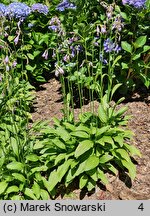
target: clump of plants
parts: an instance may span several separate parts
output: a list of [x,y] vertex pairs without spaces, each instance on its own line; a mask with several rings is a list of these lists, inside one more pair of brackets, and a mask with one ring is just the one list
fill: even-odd
[[[22,2],[15,2],[8,5],[0,4],[0,85],[0,111],[1,115],[0,128],[0,199],[46,199],[55,198],[58,186],[63,184],[67,188],[73,181],[77,181],[80,189],[86,188],[89,192],[101,181],[105,186],[109,181],[107,177],[107,171],[117,176],[120,169],[128,173],[132,180],[136,175],[136,168],[131,157],[135,155],[141,156],[140,151],[131,144],[133,133],[127,129],[128,117],[125,113],[128,108],[124,107],[118,109],[118,105],[126,98],[123,97],[112,103],[114,95],[121,91],[124,97],[128,91],[132,91],[142,83],[148,88],[150,82],[149,71],[149,52],[150,48],[148,44],[149,38],[148,31],[149,3],[145,1],[70,1],[66,0],[52,3],[48,1],[44,4],[31,1],[28,5]],[[54,126],[50,127],[47,122],[38,122],[31,124],[31,116],[30,111],[34,98],[33,92],[34,88],[32,84],[38,84],[45,81],[45,74],[49,75],[54,74],[60,82],[64,105],[62,120],[54,118]],[[88,97],[91,112],[83,112],[86,94]],[[77,121],[74,112],[78,96],[80,113]],[[98,110],[94,106],[95,98],[99,103]],[[137,25],[133,25],[136,19]]]

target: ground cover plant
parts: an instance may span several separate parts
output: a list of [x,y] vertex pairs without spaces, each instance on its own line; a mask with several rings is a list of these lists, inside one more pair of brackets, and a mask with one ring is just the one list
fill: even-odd
[[[45,1],[34,1],[9,1],[0,3],[0,111],[1,115],[0,126],[0,199],[54,199],[59,185],[69,186],[73,181],[77,181],[80,189],[86,188],[90,191],[95,188],[97,183],[102,182],[105,186],[109,181],[106,176],[107,171],[117,175],[120,169],[128,172],[131,179],[136,177],[136,167],[131,158],[135,155],[141,156],[140,151],[132,145],[132,139],[133,133],[126,128],[129,117],[125,114],[127,107],[117,108],[127,95],[142,85],[148,89],[150,84],[149,62],[150,54],[149,38],[150,40],[149,28],[150,8],[149,1],[142,0],[138,1],[87,1]],[[33,92],[39,84],[46,81],[53,73],[60,82],[64,107],[62,111],[64,115],[62,119],[54,119],[54,126],[50,127],[47,122],[39,122],[31,124],[32,118],[30,112],[34,98]],[[84,113],[82,108],[87,100],[90,104],[90,112]],[[77,121],[74,112],[78,102],[80,113]],[[99,108],[95,110],[94,103],[95,97],[99,104]],[[118,99],[112,103],[113,97],[118,94]]]

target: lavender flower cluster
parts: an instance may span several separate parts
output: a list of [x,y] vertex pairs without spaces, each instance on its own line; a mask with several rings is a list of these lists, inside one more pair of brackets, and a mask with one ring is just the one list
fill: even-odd
[[117,53],[121,50],[121,46],[120,48],[119,45],[115,43],[109,38],[105,40],[104,43],[104,51],[107,53],[113,52],[113,51]]
[[64,0],[59,4],[58,4],[56,9],[60,11],[64,11],[66,9],[76,9],[76,6],[72,3],[68,2],[68,0]]
[[26,3],[15,2],[13,3],[12,3],[7,6],[3,5],[5,4],[0,3],[0,17],[6,17],[10,19],[15,18],[20,20],[23,21],[30,13],[35,12],[41,13],[47,15],[49,11],[47,6],[39,3],[34,4],[30,7],[25,4]]
[[128,4],[135,7],[136,8],[141,8],[145,6],[146,0],[122,0],[123,5],[124,4]]

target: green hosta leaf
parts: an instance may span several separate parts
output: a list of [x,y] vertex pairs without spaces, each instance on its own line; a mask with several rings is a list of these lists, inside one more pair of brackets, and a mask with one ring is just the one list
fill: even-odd
[[67,130],[68,129],[72,131],[75,131],[76,127],[72,124],[67,122],[63,122],[63,126],[64,124]]
[[44,143],[42,141],[36,140],[36,142],[33,147],[34,150],[43,148],[44,147]]
[[27,156],[26,155],[26,159],[29,161],[31,161],[35,162],[39,160],[39,156],[38,156],[35,154],[31,154]]
[[99,179],[101,179],[101,180],[105,185],[109,183],[109,182],[106,176],[103,171],[98,168],[97,173]]
[[107,115],[102,105],[100,103],[98,110],[98,114],[100,119],[102,123],[106,123],[107,121]]
[[44,181],[43,182],[45,186],[49,192],[53,191],[53,190],[59,181],[59,180],[56,170],[55,170],[51,172],[49,178],[47,182],[46,180]]
[[131,156],[138,155],[140,157],[141,157],[141,153],[140,152],[136,147],[132,145],[124,144],[124,146],[125,146],[128,151],[129,149],[129,151],[131,155]]
[[42,189],[41,188],[40,193],[42,200],[49,200],[50,198],[49,194],[46,190]]
[[18,149],[18,145],[17,141],[14,137],[10,137],[10,143],[12,147],[14,153],[17,157],[19,154]]
[[150,46],[146,45],[143,47],[143,49],[142,53],[147,52],[149,49],[150,51]]
[[11,197],[11,200],[22,200],[22,197],[19,195],[15,195]]
[[128,42],[124,41],[121,42],[122,49],[130,53],[132,53],[132,47]]
[[84,174],[80,177],[79,184],[79,188],[81,189],[85,187],[88,182],[89,179],[87,175],[85,174]]
[[81,125],[79,125],[76,129],[76,131],[83,131],[88,133],[89,134],[90,133],[90,129],[88,127]]
[[105,143],[110,143],[108,144],[114,145],[114,142],[112,138],[110,137],[112,136],[103,136],[102,139]]
[[35,181],[32,187],[32,189],[38,200],[40,198],[40,194],[41,192],[40,187]]
[[118,136],[113,137],[114,141],[118,143],[120,146],[121,148],[124,144],[124,140],[122,136],[118,135]]
[[87,171],[86,174],[91,177],[94,181],[97,181],[98,179],[97,173],[97,169],[95,167],[94,169]]
[[31,171],[32,174],[36,172],[47,171],[48,167],[44,165],[43,166],[32,168]]
[[141,56],[140,52],[139,54],[135,54],[132,56],[132,60],[136,60],[140,58]]
[[33,190],[32,190],[28,188],[26,188],[24,192],[25,195],[29,197],[33,200],[37,200],[37,197],[34,195]]
[[131,162],[131,160],[126,150],[122,149],[116,149],[116,153],[120,154],[120,156],[124,159],[129,162],[130,160]]
[[65,144],[61,141],[60,140],[59,138],[56,138],[51,141],[58,147],[58,148],[63,149],[65,150],[66,148]]
[[101,128],[97,128],[96,134],[96,138],[97,137],[106,132],[110,127],[111,126],[105,126]]
[[134,180],[134,179],[136,176],[136,168],[134,164],[130,161],[130,162],[125,160],[121,160],[123,166],[127,168],[129,172],[129,174],[132,180]]
[[73,160],[74,159],[70,159],[66,161],[62,164],[62,165],[58,167],[57,172],[57,177],[59,182],[61,182],[61,181],[65,174],[67,174],[69,168]]
[[123,107],[121,108],[117,111],[116,111],[114,116],[122,116],[128,109],[128,107]]
[[19,188],[16,186],[11,186],[7,188],[6,193],[7,194],[14,192],[17,192],[15,193],[19,192]]
[[60,128],[59,126],[56,130],[57,135],[61,137],[64,141],[66,141],[70,139],[70,135],[67,130],[60,126]]
[[8,183],[4,181],[2,182],[0,182],[0,194],[3,194],[5,191],[8,185]]
[[110,155],[106,153],[106,154],[100,157],[99,159],[99,163],[103,164],[106,163],[112,159],[113,159],[113,156]]
[[59,154],[56,158],[55,161],[55,165],[60,164],[58,163],[65,159],[66,155],[66,153],[61,153],[63,154]]
[[116,175],[118,174],[118,170],[110,163],[107,163],[107,166],[110,171]]
[[91,155],[85,162],[85,165],[84,170],[87,171],[88,171],[95,168],[99,165],[99,158],[96,156],[95,155]]
[[25,183],[26,179],[22,174],[18,173],[12,173],[12,175],[15,179],[20,181],[21,182]]
[[92,113],[90,112],[86,112],[81,115],[80,113],[79,118],[82,123],[86,123],[92,116]]
[[90,149],[93,148],[94,143],[92,141],[88,140],[83,140],[85,141],[80,142],[76,150],[75,151],[75,157],[77,158],[83,154]]
[[22,163],[18,162],[13,162],[9,163],[6,167],[11,170],[16,170],[21,171],[24,167],[24,165]]
[[89,137],[89,136],[86,132],[82,131],[73,131],[75,132],[71,132],[71,135],[76,137],[88,139]]
[[147,38],[147,36],[139,36],[141,37],[137,38],[134,44],[135,48],[138,48],[143,46],[144,45],[145,45]]
[[95,188],[96,184],[96,183],[93,179],[89,179],[88,184],[87,182],[87,187],[88,191],[90,191]]

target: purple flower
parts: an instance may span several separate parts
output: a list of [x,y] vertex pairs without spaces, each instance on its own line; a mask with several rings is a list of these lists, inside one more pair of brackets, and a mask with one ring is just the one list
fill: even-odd
[[0,17],[4,16],[5,14],[6,6],[4,4],[0,3]]
[[106,25],[101,25],[101,33],[103,34],[107,33],[106,29]]
[[124,26],[124,24],[122,22],[121,16],[117,16],[114,21],[112,26],[112,30],[117,29],[115,30],[121,31]]
[[31,28],[35,25],[33,23],[28,23],[28,28]]
[[15,59],[12,64],[12,67],[15,68],[17,64],[17,61]]
[[49,11],[48,7],[45,5],[40,3],[36,3],[32,5],[31,8],[32,11],[35,12],[43,13],[43,14],[47,15]]
[[113,52],[113,51],[118,53],[121,49],[118,44],[114,43],[113,42],[110,38],[109,38],[105,40],[104,43],[104,51],[107,53]]
[[15,45],[17,45],[19,40],[19,35],[20,37],[19,33],[16,38],[14,40]]
[[7,55],[4,60],[4,63],[7,64],[9,63],[9,59],[8,55]]
[[10,4],[6,7],[5,14],[5,15],[9,17],[10,19],[12,18],[16,18],[21,20],[22,21],[29,15],[31,11],[30,7],[25,4],[26,3],[15,2]]
[[59,19],[57,19],[59,18],[55,16],[54,18],[53,16],[51,20],[50,20],[48,29],[50,29],[54,31],[54,32],[58,32],[58,33],[62,32],[61,25],[61,23]]
[[107,64],[108,64],[108,61],[105,59],[104,58],[102,53],[101,52],[99,58],[102,63]]
[[55,64],[55,69],[56,67],[55,72],[55,76],[58,77],[59,75],[63,75],[64,74],[64,70],[56,63]]
[[64,0],[59,4],[58,4],[56,9],[60,11],[64,11],[66,9],[76,9],[76,6],[72,3],[68,2],[68,0]]
[[43,54],[42,53],[42,57],[46,60],[48,59],[48,50],[45,50]]
[[145,6],[146,0],[122,0],[123,5],[124,4],[128,4],[135,7],[136,8],[140,8]]

